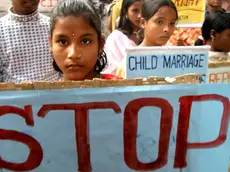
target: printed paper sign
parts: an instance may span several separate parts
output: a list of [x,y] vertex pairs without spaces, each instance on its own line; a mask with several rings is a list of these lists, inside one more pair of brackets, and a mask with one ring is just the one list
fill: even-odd
[[173,0],[177,8],[179,17],[178,22],[178,27],[201,27],[203,22],[205,18],[205,12],[206,4],[206,0]]
[[139,47],[131,48],[127,50],[126,66],[126,78],[131,78],[144,77],[146,78],[150,76],[165,77],[176,76],[191,73],[201,74],[203,82],[207,81],[206,80],[206,76],[208,65],[208,61],[209,47],[205,46],[206,47]]
[[79,171],[86,172],[92,171],[99,172],[120,172],[143,171],[166,172],[227,172],[230,152],[229,125],[230,93],[230,85],[226,84],[219,85],[211,84],[198,84],[196,85],[175,85],[120,87],[85,89],[34,91],[11,91],[1,92],[0,101],[0,168],[5,171],[55,172],[75,172]]
[[209,83],[228,84],[230,83],[230,64],[229,66],[221,67],[212,68],[208,68],[208,81]]

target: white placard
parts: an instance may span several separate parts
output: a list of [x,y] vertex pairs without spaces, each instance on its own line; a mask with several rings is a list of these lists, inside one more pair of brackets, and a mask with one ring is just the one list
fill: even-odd
[[223,66],[225,67],[212,68],[208,68],[207,81],[209,83],[228,84],[230,83],[230,66]]
[[206,76],[208,67],[208,58],[210,46],[198,46],[182,47],[178,46],[176,47],[136,47],[127,49],[126,68],[126,78],[146,77],[153,76],[163,77],[172,76],[176,76],[191,73],[201,74],[203,82],[207,81],[206,80]]

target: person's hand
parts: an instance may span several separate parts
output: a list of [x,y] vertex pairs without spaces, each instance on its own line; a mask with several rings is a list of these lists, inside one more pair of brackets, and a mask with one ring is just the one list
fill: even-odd
[[176,42],[176,45],[179,46],[185,46],[184,41],[182,39],[178,39]]

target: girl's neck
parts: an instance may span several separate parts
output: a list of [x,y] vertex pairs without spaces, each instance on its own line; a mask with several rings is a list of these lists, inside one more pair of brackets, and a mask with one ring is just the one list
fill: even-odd
[[210,40],[208,41],[207,42],[206,40],[205,45],[209,45],[210,47],[210,51],[215,52],[220,52],[220,51],[216,49],[213,45],[212,41]]
[[145,38],[139,46],[147,46],[145,47],[150,46],[158,46],[160,45],[156,45],[147,41]]
[[133,27],[133,32],[137,32],[141,29],[139,27]]
[[129,36],[129,40],[130,39],[137,45],[139,45],[142,40],[143,36],[142,37],[142,32],[141,31],[143,30],[140,29],[136,31],[132,31],[134,32]]
[[139,38],[135,35],[133,34],[128,37],[128,38],[133,41],[136,45],[139,45],[140,43],[140,38]]
[[131,23],[131,24],[133,31],[134,32],[138,32],[140,29],[141,28],[137,26]]

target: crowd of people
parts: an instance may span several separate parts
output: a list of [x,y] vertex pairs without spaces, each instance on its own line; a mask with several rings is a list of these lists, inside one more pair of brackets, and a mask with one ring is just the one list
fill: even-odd
[[125,75],[125,54],[126,48],[138,46],[144,47],[149,46],[165,46],[170,45],[172,46],[211,45],[209,61],[226,61],[230,59],[230,21],[229,4],[228,0],[207,0],[207,5],[205,13],[206,17],[204,22],[202,28],[177,28],[178,16],[178,11],[172,0],[115,0],[109,5],[108,14],[108,31],[111,32],[106,38],[102,32],[102,18],[94,0],[62,0],[54,8],[50,18],[42,14],[38,10],[39,0],[12,0],[12,7],[9,8],[8,14],[0,19],[0,82],[14,82],[18,83],[22,82],[45,81],[76,81],[95,78],[110,79],[122,79]]

